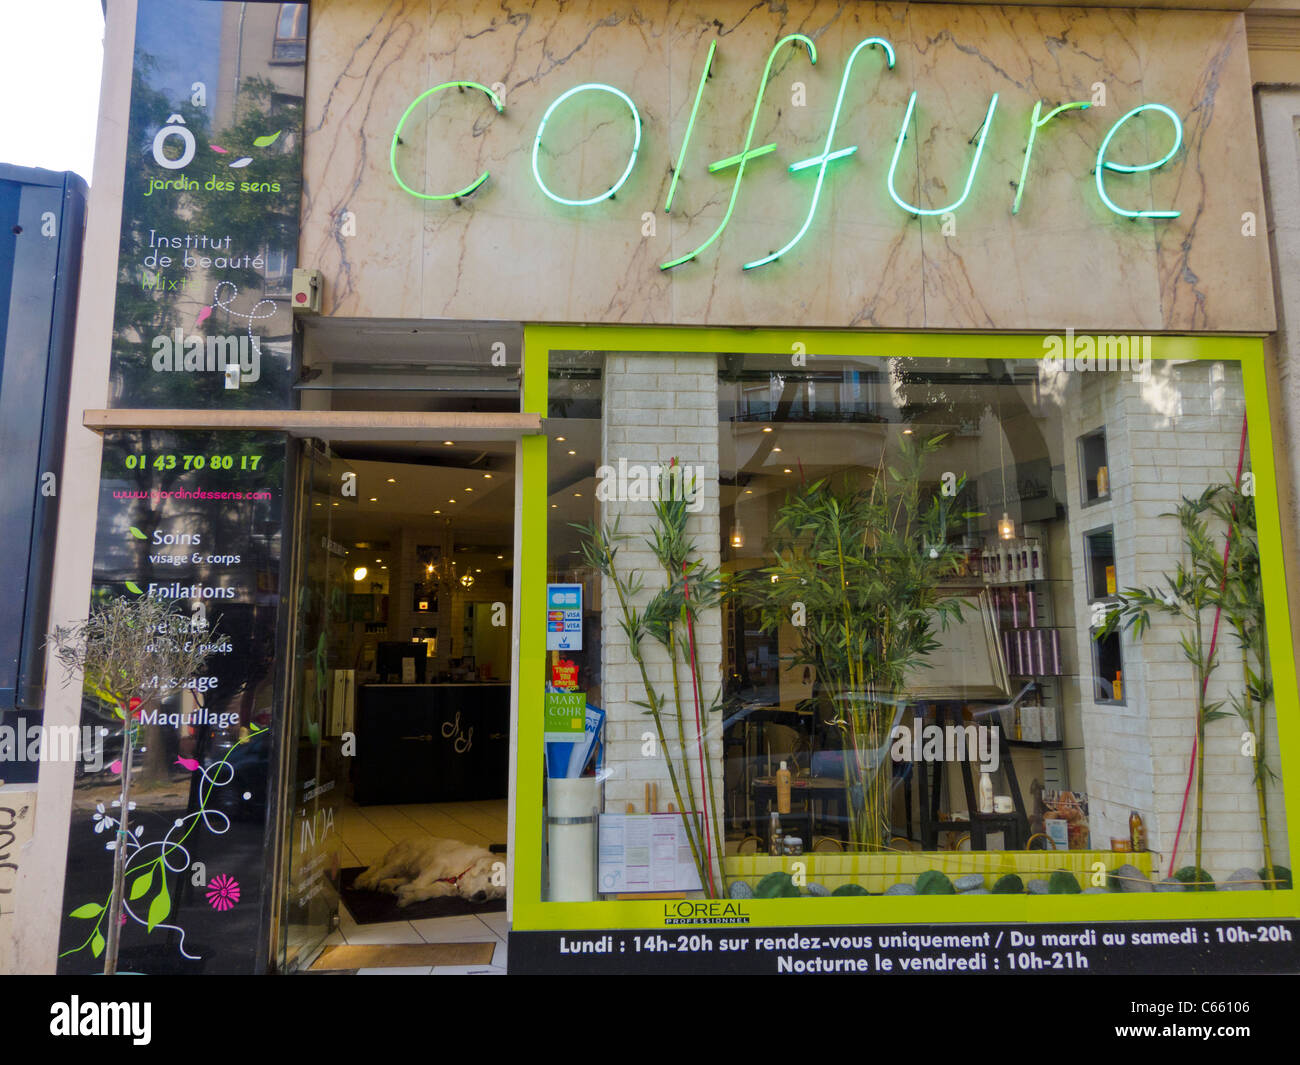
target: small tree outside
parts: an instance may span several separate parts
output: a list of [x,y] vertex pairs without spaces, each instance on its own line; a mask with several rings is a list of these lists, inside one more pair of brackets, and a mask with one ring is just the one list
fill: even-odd
[[[120,597],[94,607],[86,620],[55,628],[48,641],[65,671],[64,686],[81,677],[84,691],[109,705],[122,724],[120,809],[115,840],[111,845],[114,855],[112,886],[106,906],[91,903],[108,921],[107,937],[95,930],[91,953],[104,955],[104,974],[115,974],[117,966],[128,842],[133,758],[138,742],[141,713],[158,707],[170,695],[182,690],[198,675],[210,657],[228,650],[229,637],[212,635],[207,621],[198,616],[192,618],[181,612],[173,600]],[[149,908],[150,927],[165,917],[171,901],[163,889]]]

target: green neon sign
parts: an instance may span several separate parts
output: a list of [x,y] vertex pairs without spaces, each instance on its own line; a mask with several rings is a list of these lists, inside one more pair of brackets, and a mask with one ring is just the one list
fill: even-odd
[[790,165],[789,172],[796,173],[818,165],[818,171],[811,201],[804,223],[796,235],[780,249],[764,257],[744,264],[743,269],[747,270],[763,266],[778,259],[796,245],[807,232],[817,209],[828,165],[833,161],[850,156],[857,151],[857,145],[832,152],[832,146],[840,115],[845,92],[854,63],[858,55],[864,48],[879,46],[885,51],[888,69],[894,69],[896,58],[892,45],[884,38],[870,37],[860,42],[850,54],[843,73],[835,106],[828,129],[823,152],[818,156],[803,160]]
[[[552,102],[543,116],[534,141],[532,155],[532,168],[534,177],[541,191],[553,201],[566,206],[588,206],[613,197],[627,180],[635,165],[641,142],[642,126],[640,115],[633,101],[625,93],[611,86],[598,83],[589,83],[576,86],[568,90]],[[580,93],[592,91],[611,94],[625,103],[631,112],[634,126],[634,142],[628,162],[621,176],[607,191],[594,197],[578,200],[562,197],[553,192],[541,177],[538,162],[543,136],[547,123],[556,109],[566,100]]]
[[1011,214],[1018,213],[1026,184],[1028,171],[1038,129],[1044,126],[1055,117],[1065,111],[1086,109],[1090,106],[1089,102],[1078,101],[1060,105],[1040,119],[1042,101],[1036,101],[1032,115],[1026,150]]
[[715,37],[711,42],[693,104],[682,145],[673,174],[664,207],[665,214],[670,212],[673,198],[692,135],[696,118],[706,83],[711,74],[712,63],[717,47],[717,41]]
[[917,92],[913,91],[910,97],[895,148],[888,175],[888,191],[894,202],[904,210],[916,216],[936,216],[952,212],[959,208],[968,198],[981,157],[999,96],[996,91],[992,96],[984,121],[980,128],[978,141],[962,194],[954,203],[941,208],[927,209],[909,204],[898,195],[895,189],[895,174],[917,98]]
[[[1159,211],[1151,210],[1131,211],[1120,207],[1109,198],[1104,187],[1105,170],[1129,174],[1154,170],[1164,165],[1177,153],[1182,144],[1183,131],[1181,121],[1171,109],[1159,103],[1146,103],[1133,109],[1116,121],[1104,138],[1098,152],[1095,170],[1095,177],[1098,193],[1104,204],[1113,212],[1126,218],[1178,218],[1181,211]],[[1147,110],[1153,110],[1165,115],[1174,124],[1175,136],[1173,147],[1159,160],[1149,164],[1132,165],[1109,162],[1105,159],[1106,151],[1112,138],[1126,122]]]
[[760,82],[742,152],[728,160],[722,160],[710,167],[711,172],[724,166],[736,165],[737,169],[727,210],[721,223],[710,237],[692,252],[660,265],[660,270],[668,270],[692,260],[717,240],[728,224],[734,210],[747,162],[752,158],[766,153],[772,149],[768,146],[750,151],[760,108],[770,75],[772,64],[779,49],[791,42],[797,42],[807,47],[812,65],[817,62],[815,43],[806,35],[795,33],[782,38],[771,48]]
[[419,192],[406,184],[400,176],[397,166],[397,148],[401,142],[400,135],[405,123],[418,105],[429,96],[453,87],[460,89],[471,88],[482,92],[488,96],[499,114],[504,111],[504,105],[497,95],[490,89],[478,83],[466,81],[453,81],[436,86],[424,92],[414,100],[402,115],[394,132],[390,149],[390,167],[394,178],[399,186],[410,195],[427,200],[457,200],[472,193],[488,179],[490,173],[486,170],[471,184],[456,192],[445,194],[431,194]]

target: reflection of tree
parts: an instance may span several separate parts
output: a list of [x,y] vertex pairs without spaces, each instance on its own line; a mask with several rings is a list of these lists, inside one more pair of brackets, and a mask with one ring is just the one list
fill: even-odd
[[[996,413],[1009,453],[1009,483],[1014,477],[1013,469],[1046,459],[1050,461],[1051,452],[1044,437],[1040,420],[1028,407],[1020,384],[1015,380],[1015,360],[953,360],[958,363],[966,362],[970,368],[935,370],[935,358],[900,358],[892,359],[890,370],[892,385],[903,418],[936,429],[976,431],[986,414]],[[984,471],[971,470],[971,489],[978,489],[973,476]],[[1009,485],[1008,494],[1014,496],[1014,485]]]
[[[302,100],[277,92],[274,83],[262,77],[246,77],[240,82],[239,111],[231,125],[219,131],[215,141],[228,152],[222,158],[228,161],[249,157],[254,160],[247,168],[235,170],[224,167],[215,176],[220,180],[236,182],[236,192],[207,194],[197,205],[194,220],[195,227],[215,236],[231,235],[231,254],[259,254],[267,247],[295,255],[299,228],[300,139]],[[265,270],[244,269],[223,271],[219,279],[231,281],[243,288],[262,289]],[[240,183],[278,185],[280,192],[239,192]],[[259,147],[256,141],[280,133],[275,143]]]

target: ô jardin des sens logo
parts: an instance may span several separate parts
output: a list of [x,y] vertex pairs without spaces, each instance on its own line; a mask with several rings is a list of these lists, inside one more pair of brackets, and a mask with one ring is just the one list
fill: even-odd
[[[144,259],[146,288],[186,291],[212,284],[210,298],[197,314],[189,331],[181,325],[150,339],[152,369],[156,372],[203,372],[224,374],[227,389],[261,379],[262,345],[253,325],[277,315],[276,301],[260,297],[250,306],[239,298],[239,285],[231,279],[214,280],[212,274],[239,271],[265,277],[267,262],[263,249],[241,250],[230,232],[163,232],[151,227],[148,231],[148,252]],[[170,176],[148,175],[145,196],[188,194],[195,197],[238,196],[281,193],[280,181],[259,179],[251,168],[257,158],[210,141],[201,155],[199,141],[183,115],[173,112],[155,133],[145,156]],[[208,335],[200,330],[216,311],[227,321],[244,326],[241,332]],[[282,143],[282,129],[252,137],[252,152],[263,153]],[[188,175],[185,170],[200,167],[209,174],[205,181]]]

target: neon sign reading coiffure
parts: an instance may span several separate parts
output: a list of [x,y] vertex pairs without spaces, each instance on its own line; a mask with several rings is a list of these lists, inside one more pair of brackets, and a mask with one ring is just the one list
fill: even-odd
[[[538,127],[532,146],[532,174],[542,193],[557,204],[586,209],[614,197],[629,178],[637,162],[642,136],[642,119],[633,99],[611,84],[587,83],[569,88],[548,106]],[[610,94],[626,106],[635,138],[624,169],[608,190],[580,200],[557,193],[542,176],[539,163],[546,128],[567,101],[586,93]],[[1158,103],[1145,103],[1122,115],[1102,138],[1094,169],[1096,190],[1103,205],[1116,215],[1130,219],[1173,219],[1180,215],[1178,210],[1130,209],[1117,204],[1108,191],[1107,178],[1112,175],[1133,175],[1158,169],[1171,161],[1183,145],[1182,121],[1170,108]],[[860,53],[869,49],[881,53],[884,73],[895,70],[895,48],[884,38],[868,37],[857,44],[847,59],[821,154],[788,165],[790,174],[816,172],[803,225],[779,250],[744,264],[745,271],[771,264],[795,247],[806,234],[817,211],[830,164],[858,152],[858,145],[834,147],[846,89]],[[724,216],[714,232],[694,250],[659,266],[666,271],[695,259],[719,238],[732,218],[747,165],[776,150],[776,143],[753,146],[759,113],[775,59],[786,46],[805,51],[810,65],[817,62],[817,49],[811,37],[797,33],[780,38],[771,50],[759,81],[742,151],[707,165],[710,174],[734,169],[732,190]],[[904,142],[912,123],[919,93],[912,91],[895,141],[887,179],[887,193],[894,204],[914,217],[954,214],[969,198],[998,107],[999,95],[993,92],[982,123],[972,140],[971,159],[959,197],[943,207],[927,208],[906,201],[896,188],[896,174]],[[1122,127],[1144,113],[1162,117],[1172,126],[1172,146],[1158,161],[1136,164],[1117,162],[1106,157],[1112,140]],[[494,90],[473,81],[454,81],[437,85],[418,96],[401,116],[393,135],[389,158],[394,179],[405,192],[427,201],[460,201],[490,180],[488,170],[456,192],[433,193],[412,189],[400,175],[398,161],[401,131],[420,102],[447,89],[475,90],[485,95],[499,114],[506,107]],[[1089,109],[1090,101],[1075,101],[1061,104],[1043,116],[1041,102],[1034,104],[1020,176],[1011,210],[1018,214],[1025,192],[1035,143],[1040,131],[1061,114]],[[717,39],[710,43],[664,206],[665,213],[671,211],[678,180],[685,162],[717,48]]]

